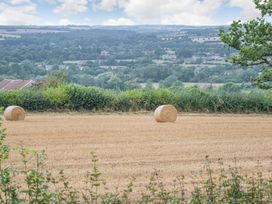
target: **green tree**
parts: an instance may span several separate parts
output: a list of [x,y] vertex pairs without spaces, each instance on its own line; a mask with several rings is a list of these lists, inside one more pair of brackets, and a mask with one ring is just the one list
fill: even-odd
[[160,88],[168,88],[172,86],[173,84],[177,84],[177,82],[179,82],[178,78],[174,75],[170,75],[170,76],[163,80],[161,80],[159,84]]
[[262,16],[252,20],[244,23],[241,20],[235,21],[231,24],[230,30],[227,32],[221,28],[220,34],[221,40],[225,43],[230,47],[235,49],[238,51],[238,55],[233,55],[230,62],[244,66],[260,66],[263,70],[259,76],[255,80],[256,84],[261,88],[266,89],[272,88],[272,26],[271,22],[272,8],[272,0],[254,0],[257,9],[261,11]]
[[68,77],[68,73],[65,71],[57,70],[53,70],[48,76],[47,78],[43,84],[45,86],[55,87],[66,82],[67,82]]
[[221,88],[220,86],[219,91],[224,92],[236,93],[241,92],[242,88],[242,86],[234,83],[228,83],[224,84]]

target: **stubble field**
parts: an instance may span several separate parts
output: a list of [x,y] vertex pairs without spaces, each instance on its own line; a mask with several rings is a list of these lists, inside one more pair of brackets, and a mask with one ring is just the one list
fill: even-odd
[[[176,123],[156,123],[151,114],[132,114],[120,115],[116,114],[106,115],[70,114],[30,114],[25,121],[17,122],[3,122],[8,134],[7,141],[13,148],[21,144],[27,147],[37,150],[45,150],[47,157],[47,168],[56,171],[63,168],[75,186],[80,188],[83,184],[84,176],[90,167],[90,153],[95,152],[99,158],[98,167],[109,185],[122,187],[127,184],[131,176],[136,176],[136,185],[141,186],[147,182],[150,175],[155,169],[160,170],[163,177],[166,182],[173,180],[176,176],[185,175],[189,183],[193,175],[198,175],[203,169],[204,160],[207,154],[212,162],[213,170],[219,170],[217,160],[221,157],[226,167],[230,164],[238,166],[250,174],[260,161],[260,171],[267,172],[272,169],[272,117],[267,115],[206,115],[188,114],[180,115]],[[20,159],[16,156],[11,158],[15,164],[19,164]]]

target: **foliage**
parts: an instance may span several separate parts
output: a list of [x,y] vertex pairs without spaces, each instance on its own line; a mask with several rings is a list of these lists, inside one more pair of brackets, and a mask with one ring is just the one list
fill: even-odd
[[272,88],[271,82],[272,80],[272,60],[271,62],[272,54],[271,52],[272,48],[271,40],[272,26],[271,21],[267,20],[271,18],[272,10],[272,4],[271,0],[254,0],[257,7],[262,13],[262,17],[250,21],[245,23],[241,21],[234,21],[231,25],[230,31],[226,32],[222,29],[220,33],[221,39],[226,44],[230,47],[238,50],[239,54],[232,56],[232,62],[243,66],[260,66],[263,70],[261,75],[255,79],[257,84],[260,88],[267,89]]
[[65,92],[66,87],[63,85],[59,85],[61,86],[53,87],[48,87],[43,90],[43,94],[47,101],[48,100],[49,102],[51,107],[52,107],[55,109],[62,109],[66,108],[67,105],[69,101],[69,97],[66,91]]
[[220,86],[219,91],[226,91],[224,92],[234,93],[241,92],[242,88],[242,87],[243,86],[232,83],[228,83],[224,84],[221,88]]
[[149,89],[149,90],[144,91],[143,102],[144,100],[144,106],[145,110],[149,110],[150,111],[154,110],[159,106],[163,104],[170,104],[177,105],[177,101],[178,99],[175,93],[172,91],[168,89],[156,89],[158,90],[153,89]]
[[174,104],[178,110],[189,112],[219,112],[242,113],[271,113],[272,109],[271,91],[252,90],[250,91],[241,90],[241,86],[229,83],[225,85],[217,90],[207,89],[203,89],[195,87],[189,88],[180,88],[172,87],[169,89],[149,89],[141,90],[137,89],[126,91],[115,91],[103,89],[96,87],[86,87],[72,84],[62,85],[55,87],[49,87],[42,89],[31,89],[15,90],[0,92],[0,106],[6,107],[10,105],[18,105],[23,107],[27,110],[34,111],[59,110],[66,110],[77,111],[81,110],[96,111],[152,111],[162,104]]
[[178,80],[178,77],[174,75],[171,75],[165,79],[160,81],[160,84],[159,84],[161,88],[165,88],[176,87],[182,87],[182,82]]
[[21,91],[23,96],[22,95],[22,100],[20,103],[16,104],[6,104],[9,105],[19,105],[23,107],[28,110],[33,111],[45,111],[51,109],[53,109],[55,106],[46,98],[44,94],[41,90],[31,89],[26,89]]
[[0,92],[1,96],[1,106],[5,107],[11,104],[16,104],[20,105],[22,102],[23,95],[22,91],[18,90],[13,90],[11,91],[4,91]]
[[[166,26],[158,29],[153,26],[146,28],[138,28],[138,26],[126,28],[122,26],[122,32],[118,27],[109,29],[101,27],[100,29],[73,30],[66,27],[52,27],[52,29],[66,32],[22,35],[20,39],[8,38],[4,40],[0,41],[0,79],[34,79],[44,81],[45,86],[54,86],[67,80],[72,83],[76,83],[87,86],[98,86],[102,88],[118,90],[127,90],[137,88],[151,80],[152,82],[163,83],[170,76],[176,76],[179,82],[208,82],[212,83],[233,82],[249,82],[251,77],[256,77],[262,69],[242,69],[236,70],[234,65],[225,63],[223,59],[232,53],[220,43],[198,43],[191,40],[191,36],[203,36],[208,37],[217,35],[219,27],[204,27],[185,28],[181,26],[170,27]],[[162,60],[162,56],[167,54],[167,50],[171,50],[176,56],[178,60]],[[177,36],[172,40],[161,40],[167,38],[170,36]],[[48,30],[48,27],[40,27],[41,30]],[[3,30],[11,28],[2,26]],[[176,33],[177,27],[180,32]],[[22,29],[19,25],[17,29]],[[102,54],[106,52],[106,56]]]
[[183,107],[182,111],[183,110],[191,112],[191,111],[195,112],[209,112],[209,111],[213,112],[217,112],[216,108],[216,104],[219,102],[212,96],[214,96],[213,93],[209,93],[208,91],[201,90],[195,87],[193,88],[189,88],[188,90],[180,92],[179,94],[178,103],[178,107]]
[[261,10],[263,16],[267,15],[271,15],[272,13],[272,4],[271,0],[254,0],[256,5],[259,10]]
[[115,97],[110,91],[108,91],[95,87],[85,87],[77,85],[68,85],[65,87],[65,91],[68,96],[69,100],[69,107],[74,110],[78,110],[82,109],[89,110],[101,110],[110,109],[114,107]]
[[143,92],[139,90],[128,90],[130,91],[126,91],[122,93],[121,93],[118,101],[119,107],[117,108],[123,111],[138,111],[143,110],[143,106],[144,100],[143,102],[144,97],[143,96]]
[[63,84],[67,81],[68,77],[68,73],[67,72],[56,69],[57,70],[54,70],[50,73],[49,74],[47,78],[43,83],[42,85],[46,87],[48,86],[51,87],[55,87],[61,84]]

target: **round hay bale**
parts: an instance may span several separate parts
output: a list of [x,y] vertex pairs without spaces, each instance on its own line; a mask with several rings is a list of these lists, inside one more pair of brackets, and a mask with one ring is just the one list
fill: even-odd
[[16,106],[10,106],[6,108],[4,112],[4,118],[7,120],[11,121],[15,121],[24,120],[25,118],[26,113],[22,107]]
[[172,105],[161,105],[163,106],[159,106],[155,111],[154,116],[156,121],[159,122],[175,122],[177,118],[177,112],[176,108]]

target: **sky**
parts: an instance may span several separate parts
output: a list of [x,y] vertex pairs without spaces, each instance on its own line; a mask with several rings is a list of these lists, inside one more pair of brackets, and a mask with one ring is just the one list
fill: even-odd
[[247,21],[260,15],[259,11],[255,9],[254,0],[0,0],[0,25],[89,25],[146,25],[150,24],[155,25],[225,25],[229,24],[234,20],[239,20]]

